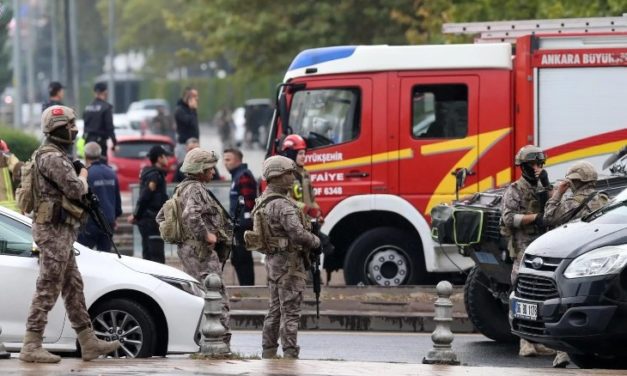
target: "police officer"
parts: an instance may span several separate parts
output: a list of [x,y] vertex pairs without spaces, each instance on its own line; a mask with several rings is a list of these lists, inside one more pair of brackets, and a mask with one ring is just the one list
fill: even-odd
[[[117,176],[111,167],[103,163],[101,159],[101,148],[96,142],[90,142],[85,145],[85,156],[86,166],[88,170],[88,186],[98,199],[103,213],[108,221],[111,229],[115,229],[116,225],[116,218],[122,215],[121,198],[119,186],[119,182]],[[89,218],[87,223],[82,230],[78,237],[78,242],[89,248],[94,248],[101,251],[110,252],[112,245],[108,235],[96,224],[92,218]]]
[[[566,180],[561,181],[559,185],[555,188],[552,197],[546,202],[543,219],[545,224],[552,227],[556,227],[573,220],[580,218],[605,205],[609,199],[604,193],[598,193],[595,187],[595,183],[598,177],[598,173],[593,165],[586,161],[581,161],[572,165],[568,170],[566,174]],[[558,351],[553,363],[553,367],[560,368],[566,367],[569,364],[570,360],[566,352]],[[566,191],[570,189],[572,191],[572,195],[565,195]]]
[[310,223],[294,201],[287,197],[288,191],[292,188],[296,166],[292,160],[282,156],[273,156],[263,162],[263,177],[268,181],[268,187],[255,203],[262,212],[262,216],[269,226],[271,238],[264,241],[265,244],[276,244],[275,248],[266,250],[266,266],[270,296],[270,307],[264,322],[262,341],[262,358],[272,358],[276,356],[280,335],[284,358],[298,359],[300,349],[297,343],[297,333],[300,317],[300,311],[307,274],[309,258],[309,250],[320,247],[320,239],[310,232]]
[[167,184],[165,179],[169,163],[168,156],[171,154],[159,145],[155,145],[149,150],[148,155],[151,165],[144,168],[140,174],[140,188],[139,197],[133,214],[127,218],[129,223],[137,224],[139,230],[142,238],[142,254],[144,259],[165,264],[164,242],[160,235],[159,228],[156,221],[156,217],[159,211],[168,198],[167,191]]
[[46,139],[43,145],[38,148],[34,155],[36,174],[34,178],[35,206],[33,212],[33,239],[40,251],[40,268],[34,296],[29,310],[24,341],[19,357],[21,361],[43,363],[55,363],[60,361],[60,357],[52,354],[42,348],[43,335],[47,320],[47,316],[61,292],[63,298],[67,314],[72,326],[77,333],[83,360],[87,361],[116,350],[120,345],[119,341],[109,342],[98,340],[93,331],[89,315],[86,308],[82,278],[76,263],[73,246],[83,216],[69,200],[80,200],[87,192],[87,169],[78,161],[72,163],[68,155],[78,131],[75,125],[76,116],[72,109],[62,106],[52,106],[43,112],[41,126]]
[[[214,152],[210,152],[200,148],[196,148],[188,152],[184,160],[182,171],[187,175],[186,179],[177,186],[177,194],[180,202],[182,226],[184,230],[186,239],[178,248],[178,254],[183,266],[184,271],[202,282],[208,274],[215,273],[219,275],[222,281],[222,265],[226,260],[232,234],[226,231],[227,227],[227,220],[218,203],[211,196],[204,185],[212,180],[218,158]],[[223,341],[230,347],[229,300],[223,283],[220,289],[222,297],[223,308],[220,320],[227,331]]]
[[49,94],[49,99],[42,104],[42,112],[49,107],[55,105],[63,105],[64,93],[64,86],[60,82],[54,81],[50,83],[48,88]]
[[[541,235],[544,230],[542,211],[548,198],[548,192],[550,185],[547,172],[543,168],[546,158],[544,153],[539,147],[528,145],[521,148],[515,156],[515,165],[520,167],[522,176],[507,188],[503,197],[502,206],[501,230],[502,234],[509,237],[508,248],[510,256],[514,258],[514,262],[511,277],[512,285],[515,286],[521,261],[525,250],[531,242]],[[542,345],[529,342],[521,338],[519,356],[554,355],[555,351],[549,349]]]
[[114,129],[113,118],[113,106],[106,101],[108,94],[106,83],[98,82],[94,86],[95,99],[86,107],[83,115],[84,119],[84,124],[85,142],[96,142],[101,146],[103,159],[106,160],[107,150],[107,140],[111,139],[114,147],[117,143]]
[[14,192],[16,190],[13,188],[19,184],[20,174],[20,169],[23,164],[14,154],[10,152],[9,148],[5,141],[0,139],[0,205],[17,211]]

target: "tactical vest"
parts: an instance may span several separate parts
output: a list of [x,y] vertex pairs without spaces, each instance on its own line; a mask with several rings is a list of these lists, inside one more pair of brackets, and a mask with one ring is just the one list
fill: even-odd
[[274,254],[278,252],[285,251],[292,252],[302,250],[299,246],[293,245],[290,241],[288,237],[275,236],[272,232],[269,220],[265,211],[267,204],[277,199],[282,199],[288,201],[296,210],[299,216],[300,221],[304,228],[309,231],[311,230],[311,225],[303,212],[294,201],[283,195],[276,193],[258,198],[252,212],[253,222],[253,230],[246,231],[244,236],[246,247],[249,251],[256,251],[266,254]]
[[[511,186],[521,190],[523,194],[521,206],[521,210],[522,214],[532,214],[541,213],[543,209],[540,204],[540,202],[537,198],[533,189],[523,189],[517,185],[520,183],[516,180]],[[500,233],[505,237],[513,237],[514,232],[521,231],[528,235],[540,235],[541,231],[534,225],[527,225],[519,229],[512,229],[504,225],[501,217],[500,226]]]
[[[592,212],[606,205],[609,200],[608,196],[604,193],[597,192],[595,197],[593,197],[590,201],[586,203],[585,207],[580,210],[574,218],[580,218],[587,214]],[[582,192],[579,192],[573,196],[573,199],[580,205],[587,199],[589,195]]]

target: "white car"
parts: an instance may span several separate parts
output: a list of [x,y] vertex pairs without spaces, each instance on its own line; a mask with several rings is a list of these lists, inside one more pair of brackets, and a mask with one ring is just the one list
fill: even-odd
[[[201,286],[194,278],[179,270],[165,265],[127,256],[120,258],[114,253],[92,251],[75,242],[74,249],[78,266],[83,278],[86,302],[96,335],[103,340],[120,339],[122,347],[114,356],[127,357],[140,357],[161,356],[174,353],[190,353],[199,351],[200,334],[199,329],[204,301]],[[29,308],[39,271],[38,257],[34,256],[30,219],[0,206],[0,305],[0,341],[4,343],[9,351],[20,351]],[[76,352],[77,338],[66,314],[61,297],[49,314],[44,337],[44,348],[56,352]]]

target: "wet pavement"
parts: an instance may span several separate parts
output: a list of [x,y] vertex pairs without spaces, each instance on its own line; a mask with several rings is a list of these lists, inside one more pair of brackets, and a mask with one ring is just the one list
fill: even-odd
[[63,359],[60,364],[26,364],[13,357],[12,359],[0,361],[0,372],[4,375],[26,375],[31,376],[52,375],[158,375],[308,375],[360,376],[369,375],[386,375],[403,376],[407,375],[436,376],[462,375],[467,376],[501,376],[506,372],[508,376],[555,376],[596,375],[610,376],[627,375],[627,371],[619,370],[539,369],[504,368],[492,367],[438,366],[411,364],[337,361],[299,360],[194,360],[187,358],[158,358],[139,360],[122,360],[100,359],[90,362],[84,362],[78,359]]

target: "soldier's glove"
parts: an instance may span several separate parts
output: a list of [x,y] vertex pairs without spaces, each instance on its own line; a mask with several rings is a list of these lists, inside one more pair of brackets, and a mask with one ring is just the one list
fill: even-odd
[[73,165],[75,170],[78,175],[82,169],[87,167],[79,160],[75,160],[74,162],[73,160]]
[[548,189],[550,189],[550,184],[548,175],[547,171],[543,169],[540,173],[538,177],[539,180],[542,186]]

